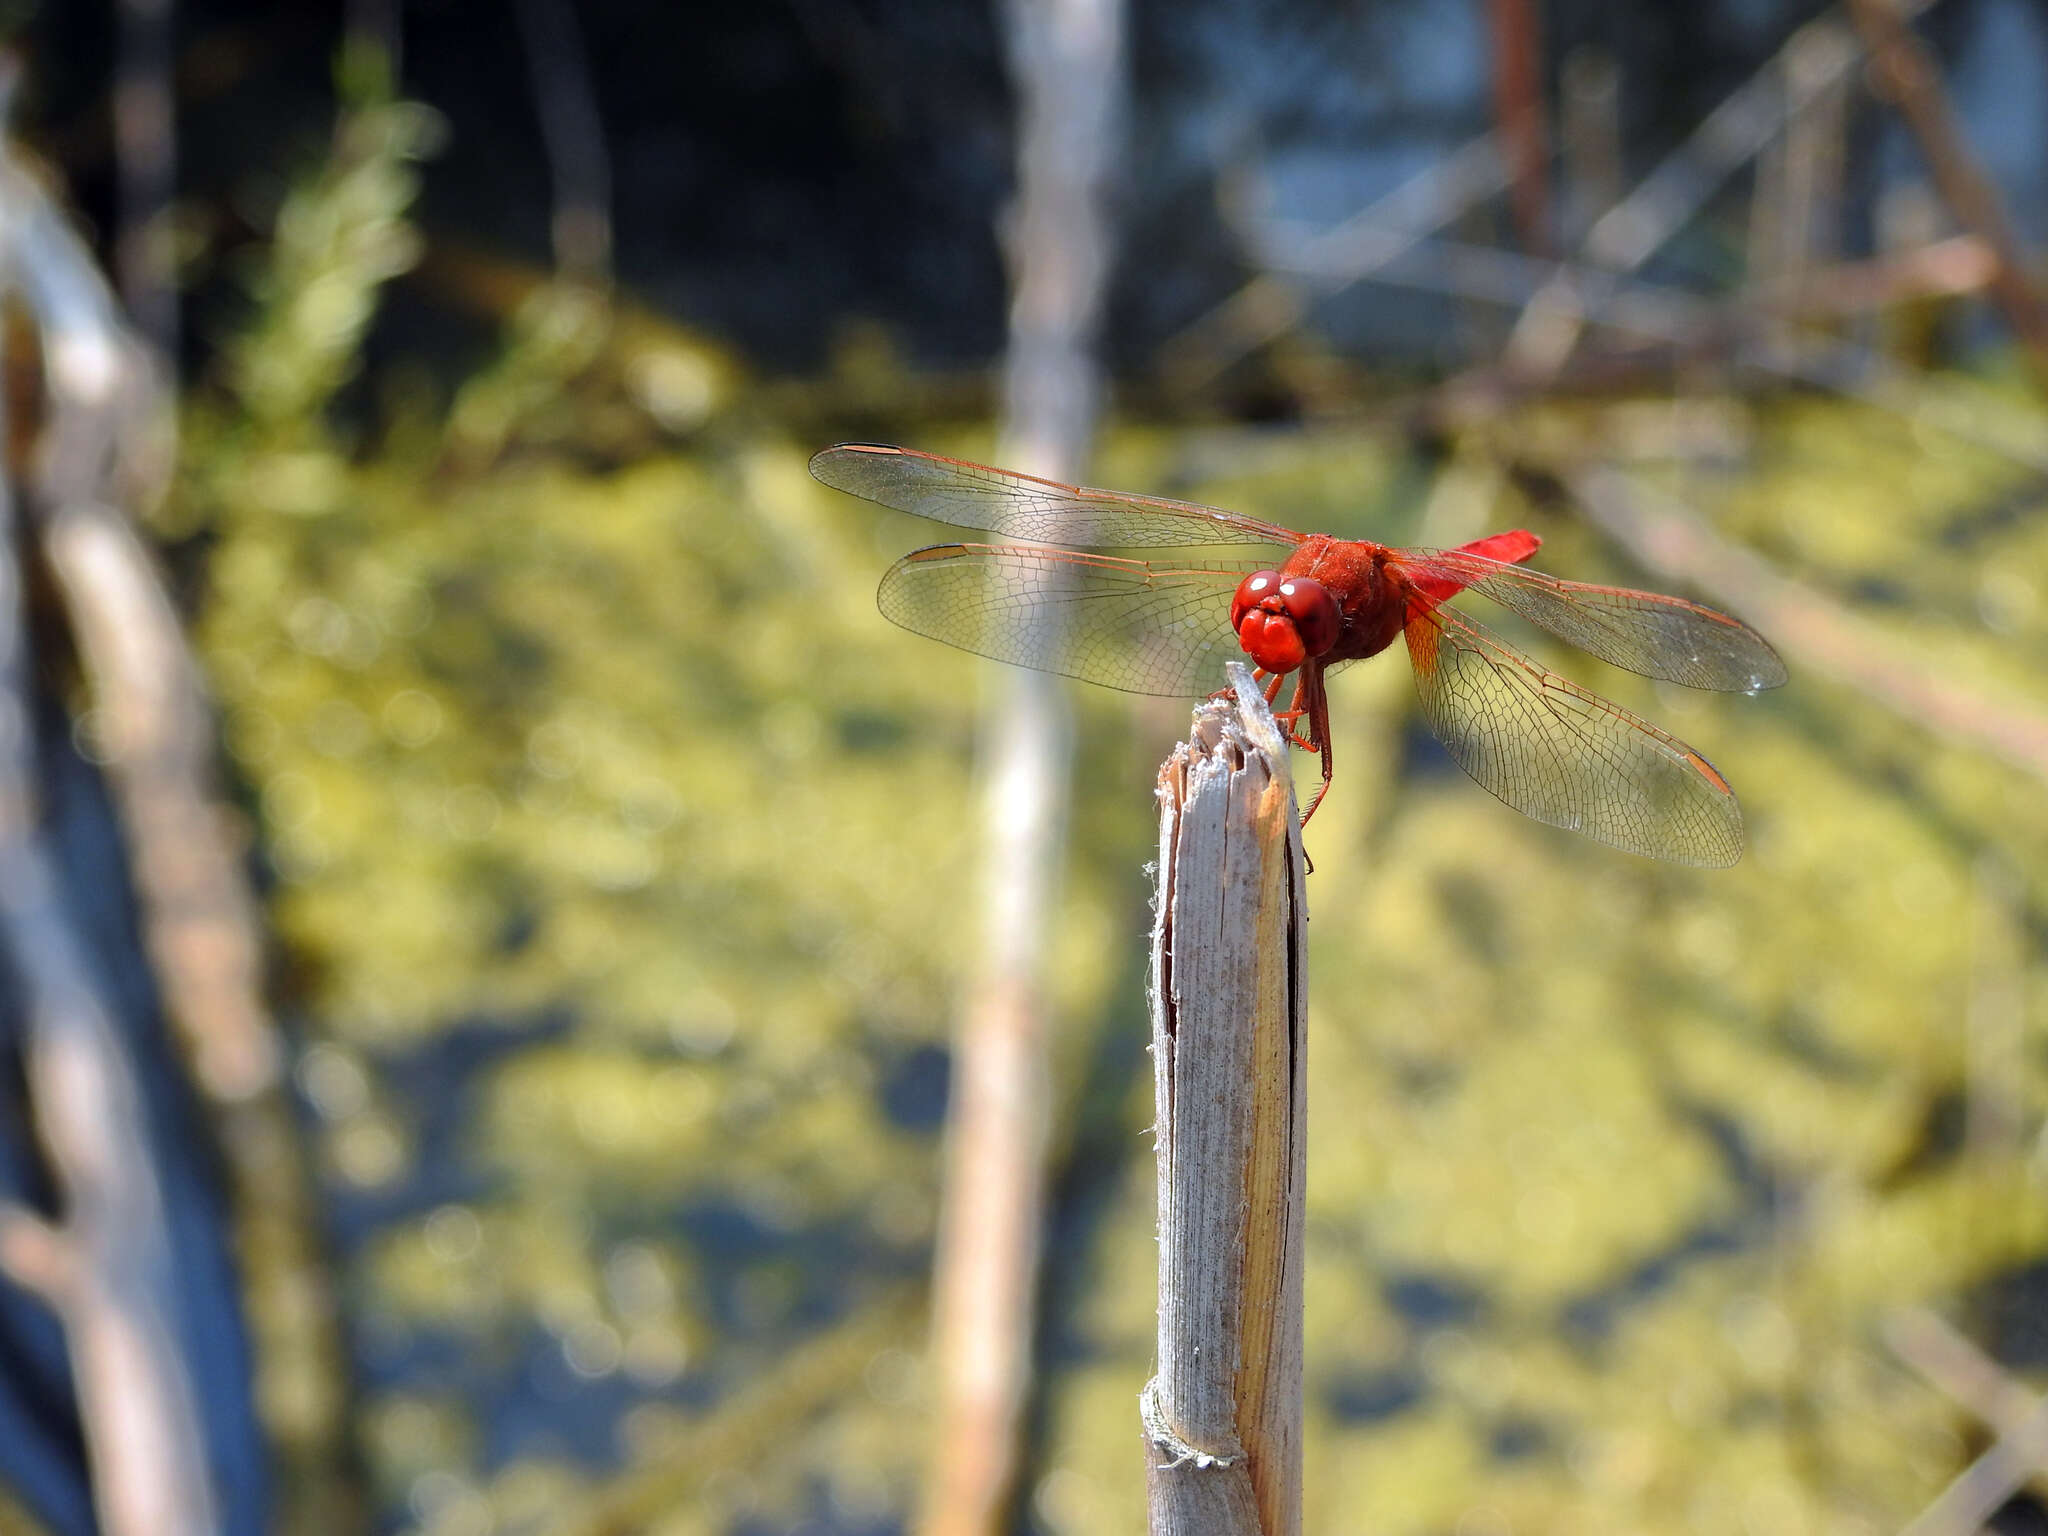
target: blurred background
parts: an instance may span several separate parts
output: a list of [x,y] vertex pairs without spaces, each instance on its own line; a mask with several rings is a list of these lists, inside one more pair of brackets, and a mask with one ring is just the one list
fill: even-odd
[[[1151,1371],[1155,1257],[1144,973],[1157,763],[1188,725],[1185,705],[1027,680],[892,628],[872,603],[885,564],[941,532],[811,482],[816,447],[870,438],[1228,506],[1300,528],[1432,546],[1528,526],[1551,572],[1683,592],[1748,617],[1783,649],[1793,682],[1763,698],[1697,697],[1532,645],[1545,660],[1696,743],[1741,791],[1750,847],[1726,872],[1652,865],[1516,817],[1455,770],[1419,724],[1402,655],[1350,669],[1333,685],[1337,785],[1312,826],[1306,1506],[1310,1531],[1440,1536],[2048,1531],[2048,681],[2047,10],[2023,0],[1698,3],[826,0],[679,8],[632,0],[10,1],[0,208],[7,477],[0,641],[0,1532],[842,1535],[1132,1532],[1145,1520],[1136,1395]],[[973,1060],[1016,1100],[947,1138]]]

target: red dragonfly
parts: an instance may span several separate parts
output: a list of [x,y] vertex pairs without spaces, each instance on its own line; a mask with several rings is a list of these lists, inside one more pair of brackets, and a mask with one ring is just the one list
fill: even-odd
[[[1677,597],[1564,580],[1521,567],[1541,542],[1525,530],[1501,533],[1443,552],[1309,534],[1199,504],[1072,486],[946,457],[883,445],[843,444],[818,452],[809,465],[820,482],[895,509],[1032,544],[940,544],[907,554],[886,572],[877,595],[882,614],[907,629],[988,657],[1136,693],[1197,698],[1217,688],[1227,658],[1249,656],[1271,702],[1295,675],[1291,704],[1278,715],[1297,745],[1320,754],[1323,781],[1302,823],[1327,794],[1333,772],[1325,678],[1330,668],[1377,654],[1405,635],[1426,719],[1453,759],[1482,786],[1525,815],[1637,854],[1706,867],[1733,864],[1743,848],[1741,814],[1728,781],[1698,752],[1650,723],[1540,666],[1446,602],[1471,590],[1600,659],[1645,676],[1703,689],[1751,693],[1786,681],[1784,664],[1763,637],[1732,617]],[[1234,551],[1214,561],[1155,552],[1224,547]],[[1093,553],[1092,549],[1153,550],[1149,558]]]

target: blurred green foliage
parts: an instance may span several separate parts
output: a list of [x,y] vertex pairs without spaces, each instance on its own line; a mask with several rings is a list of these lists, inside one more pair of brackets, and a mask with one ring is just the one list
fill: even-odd
[[[973,939],[975,663],[888,628],[871,605],[876,573],[930,530],[813,485],[806,453],[855,431],[985,458],[988,424],[894,410],[889,372],[772,391],[703,341],[586,289],[533,286],[491,360],[450,389],[401,366],[359,378],[364,331],[419,250],[406,210],[434,120],[414,106],[363,105],[287,201],[221,376],[190,405],[184,475],[166,529],[204,542],[201,639],[258,821],[307,1040],[299,1071],[344,1232],[367,1445],[387,1508],[423,1533],[595,1529],[626,1478],[638,1530],[884,1529],[914,1503],[922,1334],[896,1298],[925,1262],[936,1198],[932,1068]],[[1809,676],[1767,699],[1702,699],[1590,667],[1576,674],[1710,752],[1743,793],[1752,851],[1733,872],[1665,869],[1513,816],[1421,744],[1399,656],[1336,684],[1338,785],[1313,827],[1309,1529],[1409,1533],[1883,1532],[1906,1522],[1959,1468],[1975,1431],[1880,1342],[1887,1315],[1926,1302],[2038,1368],[2048,1342],[1999,1335],[1998,1294],[2048,1265],[2042,1198],[2048,815],[2040,784]],[[1077,690],[1082,749],[1056,955],[1066,1183],[1099,1195],[1056,1251],[1032,1522],[1045,1532],[1131,1532],[1143,1524],[1135,1396],[1150,1367],[1154,1249],[1140,988],[1152,765],[1186,724],[1183,712]],[[1945,668],[2048,708],[2048,522],[2038,481],[1993,456],[1864,407],[1794,398],[1550,409],[1498,428],[1613,446],[1628,423],[1712,408],[1729,444],[1707,462],[1642,447],[1638,465],[1806,582],[1856,604]],[[1240,506],[1292,524],[1436,543],[1521,523],[1544,534],[1548,569],[1639,580],[1584,528],[1507,488],[1465,505],[1459,456],[1434,483],[1389,434],[1358,426],[1256,433],[1110,425],[1096,479]]]

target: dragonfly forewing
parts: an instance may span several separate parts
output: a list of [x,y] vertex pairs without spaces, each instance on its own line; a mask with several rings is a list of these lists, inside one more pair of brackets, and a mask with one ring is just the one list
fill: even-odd
[[810,462],[811,473],[823,483],[877,503],[954,526],[992,532],[1008,538],[1089,548],[1157,548],[1221,544],[1288,550],[1301,541],[1301,535],[1254,518],[1197,504],[1066,485],[997,468],[884,445],[842,444],[819,451]]
[[1229,623],[1231,598],[1248,565],[1185,565],[1025,547],[953,544],[920,549],[900,559],[884,575],[876,598],[882,614],[902,627],[986,657],[1136,693],[1198,698],[1225,685],[1224,662],[1243,655]]

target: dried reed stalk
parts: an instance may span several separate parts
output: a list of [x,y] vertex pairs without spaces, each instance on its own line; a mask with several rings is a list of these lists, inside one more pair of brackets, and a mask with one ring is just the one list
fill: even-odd
[[1301,1522],[1302,1292],[1305,1179],[1305,890],[1287,745],[1248,673],[1232,665],[1236,699],[1212,701],[1196,711],[1194,730],[1160,770],[1161,846],[1151,979],[1160,1245],[1158,1371],[1140,1399],[1147,1450],[1151,1536],[1295,1536]]

